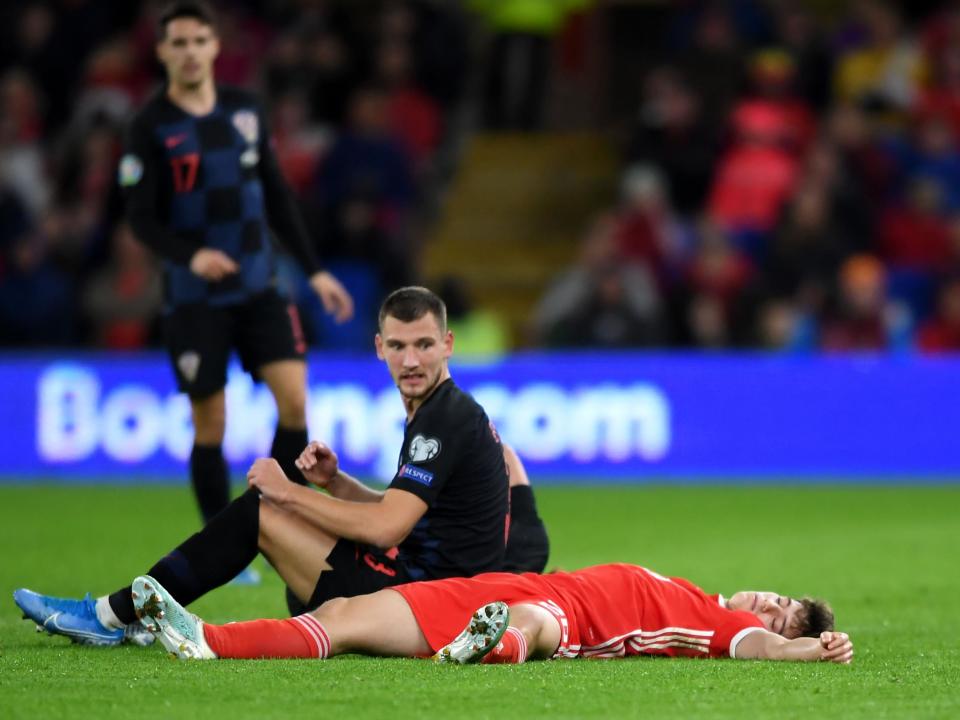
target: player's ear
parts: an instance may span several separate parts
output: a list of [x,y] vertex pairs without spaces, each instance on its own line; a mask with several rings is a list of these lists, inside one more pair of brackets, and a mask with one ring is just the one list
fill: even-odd
[[454,346],[454,335],[452,331],[448,329],[444,338],[445,351],[444,356],[449,357],[452,355]]
[[386,360],[383,352],[383,341],[381,336],[378,332],[375,336],[375,345],[377,357],[381,360]]

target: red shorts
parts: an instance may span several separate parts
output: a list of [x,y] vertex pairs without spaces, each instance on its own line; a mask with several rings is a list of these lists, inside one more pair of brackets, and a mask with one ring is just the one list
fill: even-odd
[[571,652],[570,645],[579,646],[579,639],[571,636],[577,633],[568,619],[569,613],[559,604],[551,592],[536,580],[543,577],[530,573],[520,575],[511,573],[489,573],[469,578],[454,578],[394,586],[390,588],[402,595],[412,610],[417,622],[434,653],[453,640],[467,625],[473,613],[485,604],[501,600],[509,605],[526,604],[539,605],[553,614],[561,628],[561,643],[555,656],[574,656],[577,652]]

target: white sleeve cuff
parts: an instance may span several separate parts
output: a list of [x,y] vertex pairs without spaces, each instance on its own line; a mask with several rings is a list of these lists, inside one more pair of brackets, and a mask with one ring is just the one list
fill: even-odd
[[729,648],[729,654],[731,658],[736,658],[736,648],[742,639],[753,632],[764,630],[762,627],[748,627],[737,633],[731,640]]

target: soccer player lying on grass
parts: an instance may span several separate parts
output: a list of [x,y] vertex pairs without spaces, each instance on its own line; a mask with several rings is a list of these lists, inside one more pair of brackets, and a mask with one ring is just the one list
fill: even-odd
[[685,579],[664,577],[640,566],[612,564],[544,575],[489,573],[469,578],[416,582],[357,597],[332,599],[313,612],[284,620],[259,620],[221,625],[207,624],[184,609],[154,579],[141,575],[131,585],[136,614],[171,654],[184,659],[244,658],[325,658],[344,653],[408,657],[431,657],[440,662],[520,663],[531,659],[652,655],[810,661],[851,662],[854,647],[846,634],[833,631],[833,613],[824,602],[807,598],[799,600],[769,592],[743,591],[726,598],[706,593]]

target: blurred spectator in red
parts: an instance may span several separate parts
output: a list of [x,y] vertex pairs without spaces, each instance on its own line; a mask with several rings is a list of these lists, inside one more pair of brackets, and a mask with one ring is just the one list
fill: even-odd
[[907,332],[907,320],[895,306],[891,305],[888,299],[886,270],[880,260],[868,255],[857,255],[848,259],[842,266],[839,274],[837,306],[824,321],[820,336],[820,348],[829,351],[881,351],[901,347]]
[[685,270],[686,288],[685,316],[690,339],[696,345],[702,347],[716,347],[727,346],[748,336],[750,332],[750,321],[746,314],[749,296],[754,278],[754,269],[748,258],[738,250],[724,230],[712,222],[704,220],[699,225],[696,249]]
[[949,125],[955,141],[960,140],[960,45],[950,44],[938,48],[930,60],[932,77],[929,86],[923,89],[917,103],[918,114],[922,116],[939,116],[944,118]]
[[919,87],[923,84],[926,72],[923,56],[913,42],[903,31],[900,13],[895,4],[886,0],[861,0],[853,6],[855,21],[862,23],[866,36],[862,44],[842,54],[838,61],[835,77],[836,98],[845,102],[867,103],[875,107],[901,111],[909,109],[914,101]]
[[627,262],[618,254],[616,238],[617,222],[613,214],[604,214],[594,220],[584,239],[578,264],[556,279],[547,290],[534,312],[533,328],[538,343],[550,347],[590,347],[623,348],[653,345],[662,340],[660,304],[656,283],[646,265],[636,262]]
[[665,174],[671,190],[671,197],[679,214],[685,217],[693,217],[702,211],[712,175],[717,149],[717,124],[704,114],[700,100],[675,69],[662,66],[650,72],[645,79],[638,120],[627,153],[628,163],[649,163],[656,166]]
[[91,344],[98,347],[116,350],[131,350],[143,348],[151,343],[154,324],[158,316],[162,299],[162,281],[149,250],[135,239],[127,225],[123,222],[115,227],[112,239],[112,250],[108,264],[93,274],[82,290],[82,306]]
[[683,227],[673,215],[666,183],[662,175],[656,168],[646,165],[633,165],[625,171],[621,184],[621,204],[617,218],[616,240],[619,255],[629,262],[638,262],[647,266],[657,277],[660,287],[664,288],[676,282],[687,253],[685,233]]
[[298,198],[305,198],[315,178],[321,158],[331,141],[331,131],[327,128],[309,123],[309,106],[303,93],[291,90],[276,97],[273,102],[272,123],[272,131],[278,163],[285,178]]
[[885,259],[891,266],[936,272],[944,267],[950,257],[948,226],[943,214],[943,199],[942,186],[937,180],[918,175],[909,183],[903,203],[890,207],[883,212],[879,224],[878,244]]
[[748,231],[767,233],[775,226],[783,203],[791,192],[797,179],[798,165],[796,157],[784,148],[784,128],[777,113],[769,108],[753,107],[737,115],[735,128],[736,142],[717,167],[709,201],[709,216],[728,230],[733,232]]
[[917,344],[920,350],[930,353],[953,352],[960,351],[960,276],[952,276],[943,282],[939,288],[936,314],[922,325],[917,336]]
[[224,4],[218,13],[217,20],[217,31],[220,41],[220,51],[215,63],[215,73],[219,83],[243,87],[252,87],[257,79],[258,61],[264,54],[268,44],[270,32],[259,16],[248,12],[233,4]]
[[778,126],[775,132],[782,146],[799,156],[803,155],[813,137],[816,126],[811,110],[804,100],[796,96],[794,86],[796,72],[791,57],[781,49],[771,48],[756,53],[751,59],[749,69],[751,93],[734,107],[732,114],[732,125],[736,133],[738,129],[748,128],[761,112],[770,116],[769,122]]
[[417,169],[424,169],[439,144],[442,129],[440,110],[435,101],[415,84],[412,50],[406,40],[385,40],[377,47],[375,63],[376,80],[385,88],[388,115],[393,133],[403,142]]

